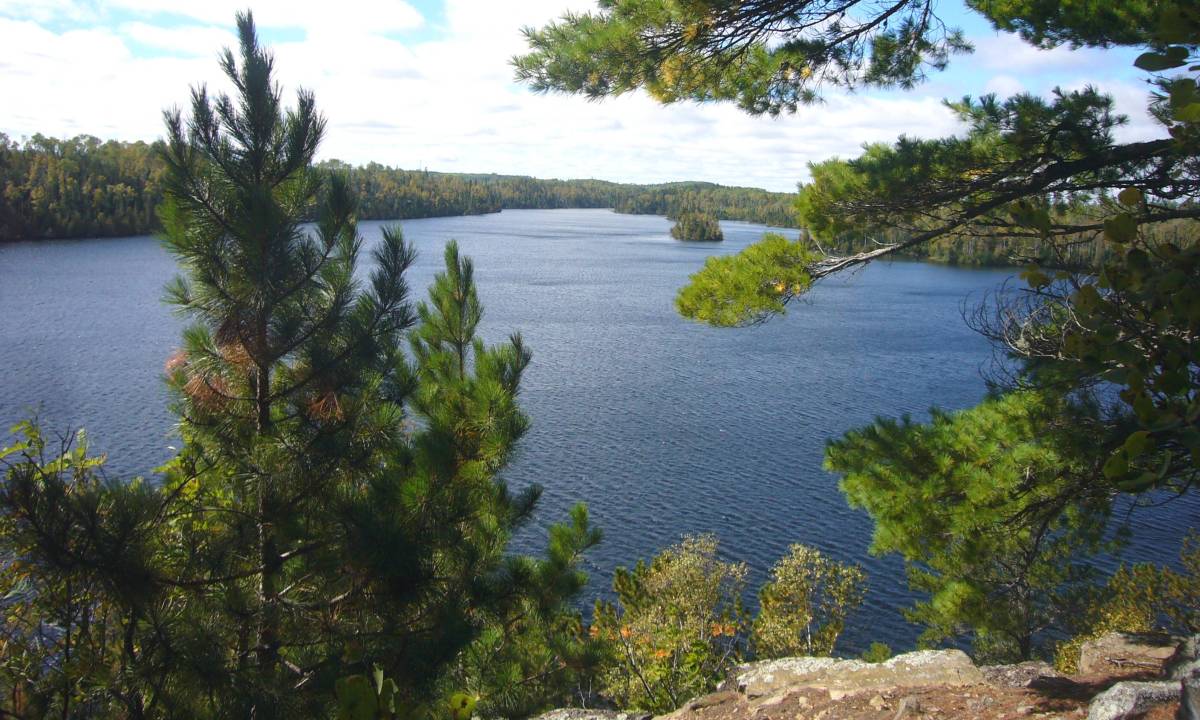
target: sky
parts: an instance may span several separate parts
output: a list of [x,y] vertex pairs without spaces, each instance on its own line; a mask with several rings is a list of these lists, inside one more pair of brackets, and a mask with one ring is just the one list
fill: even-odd
[[808,177],[807,164],[835,156],[854,157],[864,143],[894,140],[898,136],[937,138],[962,130],[941,100],[986,92],[1048,94],[1055,86],[1071,89],[1091,84],[1111,94],[1130,122],[1117,133],[1120,140],[1146,139],[1161,134],[1145,111],[1147,86],[1132,65],[1134,53],[1121,50],[1037,50],[1009,34],[998,33],[955,0],[942,0],[938,13],[964,29],[977,51],[953,59],[950,69],[910,92],[826,92],[824,103],[776,118],[748,116],[730,105],[684,103],[662,106],[641,93],[595,102],[574,96],[536,94],[514,81],[509,59],[524,50],[521,27],[542,25],[566,12],[595,8],[590,0],[229,0],[0,0],[0,131],[17,141],[37,133],[61,137],[87,133],[104,139],[152,140],[162,136],[162,109],[187,104],[190,86],[204,83],[212,90],[228,89],[216,61],[221,47],[235,46],[234,13],[248,6],[253,10],[262,40],[273,48],[281,82],[290,96],[300,85],[313,91],[329,122],[319,158],[450,172],[491,172],[551,178],[589,178],[642,183],[700,180],[789,192]]

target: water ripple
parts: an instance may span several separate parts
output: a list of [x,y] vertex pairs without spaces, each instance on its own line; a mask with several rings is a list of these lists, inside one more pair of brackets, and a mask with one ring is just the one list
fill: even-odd
[[[744,223],[722,223],[727,240],[719,245],[687,245],[669,239],[666,219],[593,210],[507,211],[498,215],[404,221],[404,233],[421,252],[409,281],[419,297],[440,265],[442,244],[455,237],[476,263],[480,294],[486,308],[483,335],[495,342],[520,329],[534,353],[521,398],[534,426],[504,477],[516,488],[536,481],[546,487],[541,511],[516,544],[527,551],[542,547],[545,528],[578,500],[586,500],[606,539],[586,563],[592,578],[588,598],[607,592],[613,568],[649,556],[687,532],[716,532],[727,557],[748,562],[756,584],[791,542],[807,542],[840,559],[862,562],[870,573],[870,593],[862,610],[850,622],[843,649],[852,652],[877,639],[901,648],[913,644],[917,631],[903,621],[898,609],[911,601],[899,560],[867,555],[872,526],[865,515],[847,508],[834,477],[820,469],[824,442],[879,415],[924,414],[931,405],[960,409],[980,401],[985,391],[978,369],[991,358],[987,344],[963,325],[959,311],[964,298],[996,286],[1007,272],[955,269],[915,263],[877,264],[848,277],[825,280],[784,319],[753,330],[721,331],[685,322],[671,308],[675,291],[709,254],[734,252],[760,237],[765,228]],[[162,286],[174,272],[173,262],[151,237],[0,245],[0,364],[0,423],[11,424],[36,407],[55,428],[93,428],[96,447],[110,453],[113,474],[145,473],[170,456],[172,422],[160,377],[163,361],[178,344],[180,324],[159,301]],[[1162,559],[1177,552],[1180,523],[1196,508],[1177,504],[1129,555]],[[369,245],[379,239],[381,223],[364,223],[361,230]]]

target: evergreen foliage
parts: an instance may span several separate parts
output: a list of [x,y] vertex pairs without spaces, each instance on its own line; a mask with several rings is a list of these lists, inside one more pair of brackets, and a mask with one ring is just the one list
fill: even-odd
[[579,93],[595,99],[642,89],[661,102],[694,101],[728,101],[753,114],[790,112],[818,100],[821,85],[909,87],[922,79],[928,69],[943,69],[953,53],[970,50],[959,31],[949,28],[936,16],[932,0],[895,0],[870,4],[851,0],[764,0],[730,3],[705,0],[601,0],[598,12],[566,14],[561,21],[524,31],[531,51],[512,60],[518,78],[537,90]]
[[603,655],[598,643],[584,632],[584,621],[575,601],[588,578],[579,568],[583,552],[600,541],[600,532],[590,526],[585,505],[574,506],[569,523],[551,526],[545,560],[522,559],[518,569],[532,576],[531,591],[490,612],[477,638],[460,654],[452,669],[440,683],[442,697],[464,692],[478,701],[479,713],[485,717],[525,718],[555,707],[585,703],[593,694],[590,686]]
[[678,292],[675,303],[680,314],[714,325],[726,327],[760,323],[783,311],[786,297],[804,292],[812,282],[809,269],[814,250],[803,241],[791,241],[781,235],[769,234],[738,254],[709,257],[701,270],[691,276],[689,284]]
[[724,237],[716,217],[706,213],[691,211],[686,211],[677,216],[670,232],[673,238],[684,241],[717,242],[723,241]]
[[[860,0],[749,0],[733,3],[704,0],[599,0],[597,12],[567,13],[558,22],[524,30],[530,52],[512,59],[517,78],[540,92],[566,92],[599,99],[641,89],[659,101],[735,102],[746,113],[775,115],[818,102],[824,88],[897,87],[909,89],[948,65],[952,57],[972,50],[959,30],[946,24],[933,0],[889,0],[867,3]],[[967,0],[968,7],[988,19],[999,30],[1017,33],[1036,46],[1145,46],[1187,42],[1187,26],[1196,20],[1192,0],[1134,0],[1116,3],[1061,3],[1038,0]]]
[[[475,335],[482,312],[470,263],[451,242],[427,300],[413,309],[404,275],[414,256],[396,228],[386,229],[363,272],[354,198],[344,178],[311,165],[326,123],[305,91],[285,110],[269,53],[260,47],[249,14],[238,16],[240,52],[226,51],[221,62],[238,95],[210,97],[204,88],[194,89],[190,115],[168,111],[162,220],[167,244],[183,272],[167,289],[168,298],[192,323],[166,369],[185,446],[158,483],[105,481],[83,442],[55,450],[32,424],[23,426],[24,440],[3,452],[5,478],[0,490],[0,548],[17,592],[7,595],[0,684],[13,689],[0,708],[23,716],[100,717],[321,717],[350,705],[415,719],[441,714],[449,690],[443,681],[454,672],[487,696],[491,678],[475,675],[463,652],[498,626],[503,649],[537,636],[529,628],[555,627],[576,617],[569,602],[584,584],[578,557],[600,539],[579,507],[568,524],[552,527],[545,558],[510,556],[506,545],[535,509],[539,487],[514,493],[497,477],[529,424],[516,401],[529,355],[519,336],[489,347]],[[379,668],[388,683],[364,684]]]
[[875,521],[872,553],[899,553],[906,560],[911,587],[928,597],[905,614],[926,627],[922,642],[931,643],[962,637],[972,638],[977,654],[990,661],[1006,662],[1032,659],[1050,639],[1046,631],[1070,629],[1072,602],[1076,593],[1093,579],[1083,560],[1101,546],[1112,499],[1106,489],[1089,484],[1094,461],[1078,432],[1096,424],[1085,408],[1067,409],[1059,401],[1027,391],[990,399],[973,408],[952,414],[934,410],[929,424],[883,419],[829,443],[826,453],[826,468],[844,474],[841,486],[852,506],[864,508]]

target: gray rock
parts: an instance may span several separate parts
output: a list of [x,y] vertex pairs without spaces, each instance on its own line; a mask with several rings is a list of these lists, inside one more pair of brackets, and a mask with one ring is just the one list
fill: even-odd
[[1042,661],[1028,661],[1017,664],[988,666],[979,667],[980,671],[987,682],[992,685],[1000,687],[1027,688],[1039,680],[1045,678],[1062,678],[1063,676],[1047,663]]
[[1089,705],[1088,720],[1129,720],[1140,716],[1156,705],[1180,700],[1180,685],[1175,682],[1125,682],[1117,683],[1103,693],[1095,697]]
[[636,713],[597,709],[569,708],[562,708],[549,711],[539,716],[533,720],[648,720],[652,715],[645,713]]
[[1166,674],[1172,679],[1181,679],[1200,667],[1200,635],[1194,635],[1184,639],[1179,644],[1175,653],[1166,664]]
[[1161,676],[1181,645],[1181,639],[1164,634],[1152,633],[1109,633],[1097,639],[1085,642],[1080,649],[1079,671],[1083,674],[1118,674],[1147,673]]
[[736,672],[736,687],[750,697],[770,695],[786,689],[815,688],[843,694],[875,689],[888,689],[938,684],[955,686],[984,683],[984,677],[966,654],[959,650],[916,651],[896,656],[883,663],[868,663],[858,660],[842,660],[831,658],[801,657],[767,661],[740,666]]
[[[1196,667],[1188,674],[1181,678],[1181,715],[1184,720],[1200,720],[1200,667]],[[1194,664],[1199,661],[1193,661]]]
[[921,706],[917,697],[913,696],[909,696],[902,699],[893,720],[901,720],[904,718],[913,716],[921,712]]

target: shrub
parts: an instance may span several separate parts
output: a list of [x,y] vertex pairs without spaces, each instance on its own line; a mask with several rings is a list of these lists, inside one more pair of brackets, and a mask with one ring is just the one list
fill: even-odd
[[670,711],[689,698],[710,691],[743,656],[746,621],[741,599],[746,583],[747,567],[741,563],[722,562],[717,555],[718,543],[714,535],[686,536],[681,542],[663,551],[648,565],[640,560],[632,571],[618,567],[613,582],[617,603],[597,602],[591,634],[606,646],[607,661],[600,674],[602,693],[620,707],[658,713]]
[[882,663],[892,658],[893,652],[889,645],[879,642],[873,642],[865,652],[859,657],[862,661],[870,663]]
[[771,580],[759,591],[760,610],[753,626],[753,644],[757,657],[764,659],[801,655],[829,655],[844,627],[846,615],[860,604],[864,597],[866,575],[859,566],[838,563],[813,548],[794,543],[786,555],[773,568]]
[[1057,645],[1054,658],[1056,668],[1065,673],[1077,672],[1080,648],[1086,642],[1112,632],[1149,632],[1162,629],[1191,634],[1200,631],[1200,535],[1194,532],[1185,539],[1180,557],[1184,571],[1180,573],[1167,568],[1145,563],[1120,567],[1103,587],[1096,590],[1087,601],[1082,615],[1081,632]]

